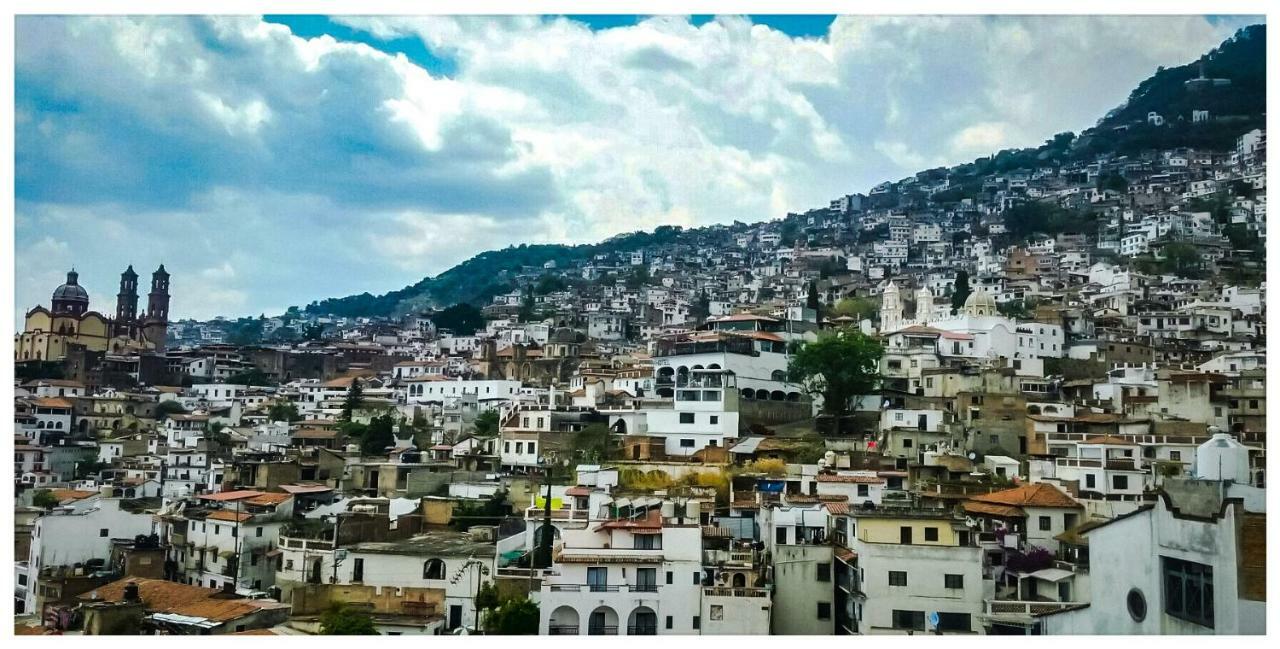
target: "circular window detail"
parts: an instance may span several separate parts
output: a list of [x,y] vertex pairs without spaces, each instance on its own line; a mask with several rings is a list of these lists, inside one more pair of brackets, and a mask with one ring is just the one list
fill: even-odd
[[1147,603],[1141,590],[1134,588],[1128,592],[1126,600],[1128,611],[1132,619],[1136,622],[1141,622],[1145,619],[1147,612]]

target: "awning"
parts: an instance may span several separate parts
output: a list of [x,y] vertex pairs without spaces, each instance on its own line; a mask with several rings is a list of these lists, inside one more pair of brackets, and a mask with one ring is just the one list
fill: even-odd
[[1029,574],[1028,576],[1050,582],[1058,582],[1073,576],[1074,572],[1056,568],[1045,568]]
[[275,557],[283,555],[283,551],[279,549],[272,549],[265,553],[265,556],[270,557]]
[[634,528],[629,531],[634,535],[662,535],[662,529],[660,528],[655,529],[649,528]]

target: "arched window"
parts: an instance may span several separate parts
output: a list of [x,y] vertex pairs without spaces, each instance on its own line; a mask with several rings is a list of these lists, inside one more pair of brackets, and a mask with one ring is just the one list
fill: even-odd
[[430,559],[424,563],[423,574],[423,579],[434,580],[440,580],[445,578],[445,565],[443,561],[438,559]]
[[785,371],[779,370],[774,370],[771,374],[771,379],[774,381],[785,382],[786,378],[786,374]]

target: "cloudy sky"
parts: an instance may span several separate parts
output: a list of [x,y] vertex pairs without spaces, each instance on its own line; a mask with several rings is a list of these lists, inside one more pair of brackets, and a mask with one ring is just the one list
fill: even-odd
[[1255,19],[1213,17],[772,17],[661,17],[387,18],[264,17],[18,17],[16,33],[16,311],[44,303],[74,265],[98,310],[112,311],[119,273],[130,262],[145,277],[162,261],[172,274],[174,317],[274,314],[319,298],[395,289],[446,269],[480,251],[519,242],[590,242],[621,232],[670,224],[689,226],[777,218],[930,166],[960,163],[1004,147],[1036,145],[1057,132],[1087,128],[1160,65],[1185,64]]

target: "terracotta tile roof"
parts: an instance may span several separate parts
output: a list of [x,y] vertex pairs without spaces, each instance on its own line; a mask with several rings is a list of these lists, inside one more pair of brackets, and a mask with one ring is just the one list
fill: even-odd
[[92,491],[68,489],[51,489],[50,492],[56,498],[59,503],[81,500],[87,498],[98,495],[98,491]]
[[1039,507],[1082,508],[1081,504],[1053,485],[1048,483],[1033,483],[1013,488],[973,497],[969,500],[988,504],[1007,505],[1017,507]]
[[565,495],[569,496],[580,497],[590,496],[591,488],[584,486],[574,486],[565,490]]
[[254,505],[277,505],[290,499],[293,495],[286,493],[263,493],[248,499],[244,502]]
[[58,397],[45,397],[43,398],[36,399],[32,402],[38,407],[51,408],[60,408],[69,409],[73,408],[72,402],[64,398]]
[[236,490],[234,491],[227,491],[210,494],[199,495],[199,498],[203,500],[215,501],[220,502],[247,499],[266,494],[265,492],[254,490]]
[[235,522],[243,522],[252,518],[252,515],[247,513],[237,513],[231,510],[220,510],[209,514],[206,520],[213,520]]
[[964,511],[975,514],[995,516],[1009,518],[1020,518],[1026,516],[1025,511],[1018,507],[1007,505],[1002,505],[987,503],[968,501],[963,504]]
[[842,503],[840,502],[828,502],[825,506],[829,513],[833,515],[847,515],[849,512],[849,507],[847,502]]
[[336,430],[328,430],[309,428],[302,428],[291,433],[290,437],[294,439],[335,439],[338,434]]
[[1103,436],[1097,436],[1085,439],[1082,443],[1089,444],[1123,445],[1128,446],[1136,446],[1138,443],[1115,436],[1105,435]]

